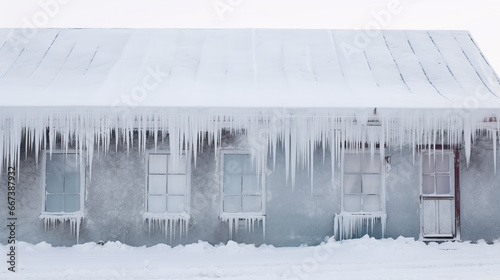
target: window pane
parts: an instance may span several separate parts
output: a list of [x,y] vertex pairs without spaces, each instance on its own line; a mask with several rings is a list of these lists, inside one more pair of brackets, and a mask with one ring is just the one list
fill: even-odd
[[66,193],[79,194],[80,192],[80,177],[78,173],[72,173],[70,174],[65,174],[64,177],[65,182],[64,187],[64,192]]
[[242,211],[245,212],[260,212],[261,210],[261,197],[259,196],[243,196],[242,201]]
[[344,173],[360,173],[361,171],[361,164],[360,155],[352,154],[346,154],[348,153],[344,154]]
[[228,195],[224,196],[223,207],[223,212],[230,213],[237,213],[241,212],[241,196],[226,196]]
[[376,154],[373,155],[373,158],[369,153],[363,155],[364,159],[363,164],[363,173],[380,173],[380,155]]
[[149,157],[149,173],[160,174],[165,174],[167,171],[167,155],[155,154],[150,154]]
[[436,155],[436,172],[449,172],[450,170],[450,168],[449,155]]
[[173,194],[182,195],[186,194],[187,179],[187,175],[168,175],[168,194],[172,195]]
[[344,175],[344,193],[346,194],[361,193],[361,175],[355,174],[357,175],[346,175],[348,174]]
[[363,211],[368,212],[376,212],[381,211],[381,203],[380,196],[378,195],[364,195],[363,198]]
[[433,194],[434,192],[434,176],[430,175],[426,175],[424,174],[422,178],[422,188],[423,194]]
[[365,194],[380,194],[381,184],[381,178],[379,174],[370,174],[368,175],[363,175],[362,180],[362,192]]
[[164,194],[166,193],[166,189],[167,177],[166,175],[149,175],[149,194]]
[[224,154],[224,174],[233,175],[238,174],[238,175],[243,173],[243,166],[242,155],[232,154]]
[[244,175],[242,179],[243,179],[243,194],[260,194],[259,179],[260,178],[256,175]]
[[186,174],[187,170],[187,156],[185,155],[179,155],[177,158],[177,162],[174,162],[174,158],[170,155],[168,157],[168,173],[171,174]]
[[245,174],[256,174],[256,171],[252,162],[252,159],[250,154],[242,154],[240,155],[243,168],[242,172]]
[[450,194],[451,191],[450,186],[450,177],[448,176],[437,176],[436,179],[436,193],[439,194]]
[[65,157],[65,172],[68,173],[79,173],[79,166],[80,160],[77,156],[76,154],[68,154],[62,156]]
[[241,194],[242,176],[240,175],[235,175],[225,174],[224,176],[223,189],[224,194]]
[[63,193],[64,179],[64,175],[62,174],[46,174],[46,189],[48,193]]
[[434,173],[435,169],[434,163],[434,159],[433,155],[431,158],[428,154],[426,154],[422,156],[422,163],[423,173]]
[[351,212],[360,212],[361,210],[361,195],[344,195],[344,211]]
[[80,210],[80,195],[78,194],[69,194],[65,195],[64,196],[64,212],[74,212]]
[[164,196],[157,196],[151,195],[149,196],[148,197],[148,212],[155,213],[164,213],[166,210],[166,197]]
[[57,173],[61,174],[64,173],[65,167],[64,158],[64,154],[47,154],[46,157],[47,157],[46,166],[46,172],[49,173]]
[[63,200],[63,195],[61,194],[47,194],[46,202],[45,209],[46,207],[46,212],[62,212]]
[[186,201],[185,196],[168,196],[167,199],[167,212],[172,213],[180,213],[185,211],[185,207]]

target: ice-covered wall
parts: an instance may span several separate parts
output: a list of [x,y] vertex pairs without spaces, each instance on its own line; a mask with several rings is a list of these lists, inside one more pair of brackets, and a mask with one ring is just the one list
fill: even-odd
[[[219,219],[220,199],[220,190],[218,158],[215,148],[206,144],[198,154],[196,165],[192,167],[191,219],[188,226],[189,234],[179,239],[178,235],[170,242],[160,230],[148,231],[148,223],[143,220],[145,193],[145,153],[130,148],[128,156],[126,146],[119,144],[116,152],[111,150],[106,153],[94,154],[91,179],[88,165],[86,179],[85,218],[80,230],[80,242],[117,240],[130,245],[150,245],[158,243],[189,243],[204,240],[214,244],[227,241],[229,237],[228,224]],[[279,144],[274,168],[272,155],[267,159],[267,191],[266,236],[264,240],[261,225],[257,226],[252,233],[240,229],[232,238],[239,242],[262,244],[266,243],[278,246],[296,246],[302,244],[318,244],[324,237],[333,235],[333,215],[340,212],[340,168],[336,165],[333,178],[330,155],[327,149],[324,160],[322,148],[315,150],[314,165],[314,186],[311,193],[309,170],[298,167],[294,186],[286,180],[285,155]],[[500,213],[500,183],[493,169],[491,140],[477,140],[472,147],[471,159],[468,168],[462,148],[460,169],[462,240],[492,239],[500,238],[500,221],[496,213]],[[413,150],[406,145],[402,150],[389,149],[385,152],[391,161],[386,176],[386,199],[387,219],[385,236],[394,238],[401,236],[419,238],[419,175],[418,158],[413,159]],[[48,230],[44,229],[43,223],[39,218],[42,205],[41,156],[36,167],[35,155],[31,154],[26,157],[21,157],[17,190],[17,239],[33,243],[44,241],[57,245],[73,245],[77,240],[70,232],[69,225]],[[221,147],[232,149],[247,147],[246,139],[244,135],[237,136],[224,134],[221,141]],[[1,191],[0,199],[0,219],[6,221],[7,209],[6,192]],[[380,237],[381,229],[378,223],[372,235]],[[148,140],[147,149],[154,149],[154,141]],[[6,227],[0,227],[0,235],[7,236]],[[7,177],[4,173],[0,182],[5,187]],[[159,143],[157,149],[166,149],[168,145]]]

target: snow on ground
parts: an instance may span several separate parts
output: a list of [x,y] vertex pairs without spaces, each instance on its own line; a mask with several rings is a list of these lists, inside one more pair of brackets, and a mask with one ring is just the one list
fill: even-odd
[[[109,279],[118,280],[141,279],[257,279],[261,280],[282,279],[428,279],[500,279],[500,242],[490,245],[480,241],[476,245],[469,242],[458,243],[428,244],[404,238],[377,240],[366,236],[360,239],[337,242],[330,239],[318,246],[307,247],[281,248],[265,245],[259,247],[231,242],[215,246],[201,241],[195,244],[173,247],[166,245],[158,245],[151,247],[133,247],[116,242],[109,242],[103,245],[87,243],[70,247],[53,247],[45,242],[34,245],[22,242],[17,243],[18,264],[16,273],[11,273],[5,266],[0,273],[0,279]],[[2,244],[0,252],[4,257],[7,253],[7,246]]]

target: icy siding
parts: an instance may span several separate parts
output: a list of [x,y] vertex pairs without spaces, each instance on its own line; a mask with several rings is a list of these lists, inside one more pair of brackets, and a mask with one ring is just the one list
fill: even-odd
[[[257,226],[252,234],[241,229],[234,237],[234,241],[259,244],[263,242],[279,246],[296,246],[302,244],[318,244],[324,237],[333,235],[333,215],[340,212],[340,172],[337,165],[332,181],[330,154],[328,150],[323,161],[321,148],[315,151],[314,170],[314,188],[311,196],[310,178],[306,169],[297,169],[295,185],[292,192],[291,182],[286,182],[285,154],[279,146],[274,169],[272,157],[268,157],[266,236],[264,241],[261,228]],[[80,231],[80,242],[117,240],[130,245],[148,245],[170,242],[161,231],[148,232],[148,223],[143,221],[144,203],[145,155],[132,148],[128,154],[125,145],[119,145],[118,150],[94,155],[91,182],[87,165],[87,184],[85,204],[86,215]],[[500,184],[493,170],[491,140],[480,140],[472,146],[471,160],[468,169],[463,149],[461,155],[460,178],[461,182],[462,240],[494,239],[500,236],[500,222],[496,217],[500,210]],[[214,244],[227,241],[229,237],[228,225],[219,219],[220,186],[215,148],[205,145],[202,152],[198,153],[197,164],[192,170],[191,216],[188,237],[174,238],[171,244],[188,243],[204,240]],[[386,152],[391,162],[386,182],[387,202],[387,223],[385,236],[394,238],[401,236],[419,238],[419,176],[418,159],[413,163],[413,151],[407,146],[400,150],[390,150]],[[42,204],[41,168],[36,168],[35,156],[30,155],[25,159],[21,156],[17,194],[18,236],[19,240],[35,243],[46,241],[55,245],[70,245],[76,243],[76,238],[71,233],[69,227],[45,230],[43,221],[39,220]],[[223,135],[222,146],[228,148],[245,147],[245,137]],[[6,209],[6,192],[0,194],[0,209]],[[373,236],[381,237],[380,224],[376,224]],[[6,211],[0,211],[0,219],[6,220]],[[6,228],[1,227],[0,235],[7,236]],[[6,186],[6,176],[1,176],[0,183]],[[149,140],[146,148],[154,148],[154,142]],[[168,148],[160,143],[158,149]]]

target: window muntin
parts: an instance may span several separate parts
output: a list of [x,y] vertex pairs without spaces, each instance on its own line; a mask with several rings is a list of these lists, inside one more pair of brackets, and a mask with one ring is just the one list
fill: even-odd
[[345,153],[344,157],[343,192],[343,211],[346,212],[358,213],[373,212],[379,212],[383,211],[382,200],[382,189],[381,166],[380,158],[378,154],[372,155],[368,153],[360,153],[356,154],[352,153]]
[[223,154],[223,176],[222,199],[222,213],[263,213],[263,201],[261,179],[252,163],[251,155],[244,153],[231,153],[227,152]]
[[176,214],[189,212],[188,196],[189,192],[189,169],[188,157],[184,154],[180,155],[175,158],[171,155],[166,153],[148,153],[147,192],[147,212],[158,214],[169,213]]
[[80,160],[75,153],[59,153],[55,152],[51,154],[46,154],[45,161],[45,195],[44,212],[47,214],[55,214],[74,213],[81,210],[81,204],[83,168],[80,165]]

